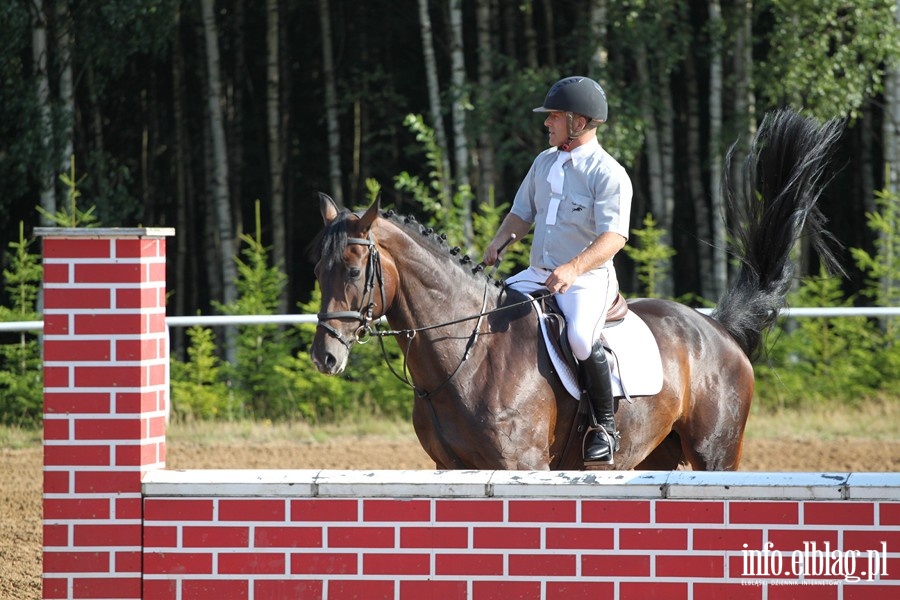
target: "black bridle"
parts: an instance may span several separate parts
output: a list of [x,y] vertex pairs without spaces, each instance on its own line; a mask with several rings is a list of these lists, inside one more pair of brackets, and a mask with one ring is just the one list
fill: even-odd
[[[395,377],[413,389],[419,397],[425,398],[432,395],[452,381],[468,358],[478,338],[484,317],[499,312],[534,302],[530,297],[523,301],[486,311],[488,285],[492,279],[487,278],[481,308],[478,314],[436,324],[411,329],[397,330],[378,330],[372,326],[377,320],[374,316],[374,288],[377,281],[380,290],[382,313],[387,310],[382,267],[379,251],[370,233],[368,238],[347,238],[347,245],[363,245],[369,248],[366,266],[366,276],[360,310],[321,312],[317,314],[318,325],[344,345],[349,351],[354,343],[365,344],[370,336],[378,337],[386,365]],[[468,340],[462,357],[456,368],[443,382],[430,392],[420,389],[410,380],[407,367],[407,358],[411,344],[418,332],[449,326],[471,320],[477,320]],[[407,346],[403,363],[403,375],[398,374],[390,362],[383,341],[384,337],[404,335],[407,339]],[[344,338],[338,330],[325,321],[333,319],[357,319],[360,323],[351,340]],[[501,248],[498,254],[516,237],[512,236]]]
[[[324,312],[317,313],[318,324],[345,346],[349,350],[355,342],[363,343],[373,331],[375,301],[373,296],[376,281],[380,291],[382,311],[386,311],[386,300],[383,282],[383,274],[379,251],[370,234],[367,239],[361,238],[347,238],[347,245],[366,245],[369,249],[366,265],[366,275],[361,306],[359,310]],[[339,331],[326,322],[333,319],[355,319],[359,321],[360,325],[349,340],[343,337]]]

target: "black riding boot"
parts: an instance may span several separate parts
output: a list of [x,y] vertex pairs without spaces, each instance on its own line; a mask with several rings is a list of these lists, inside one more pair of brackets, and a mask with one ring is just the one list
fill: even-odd
[[597,423],[600,427],[589,432],[585,445],[584,458],[585,462],[594,462],[613,463],[613,453],[619,449],[619,436],[616,428],[614,414],[614,401],[607,357],[602,345],[598,343],[594,346],[591,356],[581,363],[584,375],[588,395],[592,404]]

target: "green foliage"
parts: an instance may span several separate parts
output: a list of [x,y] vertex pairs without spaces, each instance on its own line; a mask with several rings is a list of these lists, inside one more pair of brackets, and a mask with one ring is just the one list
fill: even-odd
[[70,159],[70,172],[58,175],[66,190],[67,202],[52,215],[40,206],[36,207],[39,213],[53,221],[56,226],[69,228],[84,227],[96,227],[100,225],[97,218],[94,214],[95,206],[92,206],[85,211],[78,210],[77,202],[81,195],[79,185],[84,178],[76,178],[75,159],[74,154]]
[[[876,205],[879,211],[866,214],[870,229],[876,233],[875,252],[871,254],[860,248],[852,248],[851,253],[857,264],[867,277],[867,286],[862,292],[878,306],[900,306],[900,197],[886,188],[876,193]],[[900,386],[900,320],[896,317],[888,317],[881,320],[879,324],[883,337],[883,345],[874,357],[884,379],[882,389],[894,391]],[[888,172],[885,180],[889,181],[890,177]]]
[[[35,425],[41,422],[43,407],[43,378],[40,346],[35,335],[27,332],[16,332],[14,342],[0,345],[0,424]],[[39,256],[28,252],[32,242],[24,238],[24,224],[20,223],[19,240],[9,244],[12,251],[6,254],[7,268],[3,270],[4,286],[11,303],[10,307],[0,307],[0,321],[8,322],[40,320],[40,315],[35,309],[42,276],[42,269]]]
[[635,244],[625,246],[624,251],[636,264],[639,281],[643,284],[645,296],[651,298],[658,297],[656,289],[665,276],[665,269],[669,259],[676,254],[674,250],[661,241],[665,232],[658,228],[652,214],[648,213],[645,217],[643,223],[644,227],[640,229],[633,229],[632,234],[636,240]]
[[[837,400],[853,403],[881,394],[894,395],[900,382],[900,342],[898,338],[896,318],[873,320],[862,317],[836,317],[832,318],[798,318],[782,322],[768,337],[772,342],[767,364],[757,366],[758,397],[764,405],[787,407],[828,400]],[[896,306],[900,301],[900,295],[896,283],[900,274],[900,237],[898,233],[900,213],[897,195],[884,190],[875,194],[879,212],[867,214],[869,226],[877,235],[874,254],[858,248],[851,249],[852,255],[868,279],[863,293],[880,306]],[[818,278],[805,281],[790,299],[794,306],[853,306],[853,298],[844,299],[839,280],[826,277],[823,271]]]
[[[764,405],[790,408],[831,399],[854,403],[865,399],[882,385],[884,373],[880,372],[877,359],[881,336],[872,322],[863,317],[816,317],[791,319],[780,323],[767,337],[769,349],[768,362],[757,366],[757,396]],[[823,269],[817,278],[807,278],[790,298],[791,304],[806,307],[819,307],[852,306],[852,299],[844,299],[840,279],[828,276]]]
[[[235,365],[228,365],[225,369],[229,380],[233,383],[236,394],[244,400],[246,413],[256,417],[276,419],[290,416],[293,411],[285,402],[285,386],[283,380],[277,376],[277,368],[284,364],[290,355],[292,330],[273,324],[247,325],[239,327],[237,343],[237,361]],[[273,315],[278,307],[278,300],[286,284],[287,276],[276,267],[268,265],[268,252],[261,239],[260,203],[256,202],[256,229],[255,236],[243,234],[239,237],[244,244],[242,252],[243,259],[236,257],[238,278],[236,284],[239,299],[228,305],[214,304],[222,313],[237,315]]]
[[[900,196],[886,188],[877,192],[875,201],[879,211],[865,214],[869,227],[877,235],[875,243],[875,253],[871,254],[860,248],[852,248],[851,253],[858,266],[867,274],[867,287],[863,293],[877,304],[883,306],[900,306]],[[890,181],[890,173],[888,172],[884,181]]]
[[[385,362],[380,340],[372,338],[366,344],[354,344],[346,370],[342,375],[330,377],[319,373],[310,359],[307,346],[289,360],[287,364],[278,368],[278,374],[288,382],[286,394],[298,413],[307,421],[317,423],[341,420],[358,412],[365,414],[381,414],[388,417],[409,419],[412,408],[412,393],[409,387],[394,376]],[[403,367],[402,355],[396,343],[389,340],[384,342],[384,353],[395,371],[401,374]],[[302,313],[317,313],[321,304],[321,293],[317,285],[309,302],[297,304]],[[305,340],[311,340],[314,334],[315,325],[298,325],[300,336]]]
[[802,107],[821,120],[846,115],[857,118],[864,103],[877,95],[883,87],[883,64],[897,60],[900,55],[900,32],[893,13],[896,7],[894,0],[873,0],[849,3],[844,0],[768,0],[767,6],[774,21],[772,31],[767,37],[769,48],[767,59],[759,63],[760,89],[768,104],[774,106],[787,104]]
[[[416,139],[423,144],[429,170],[429,182],[424,182],[404,171],[394,179],[396,189],[410,194],[426,215],[426,221],[429,226],[447,235],[448,243],[464,248],[465,253],[478,257],[492,239],[509,207],[508,203],[497,205],[490,199],[483,200],[472,215],[474,238],[470,245],[465,242],[464,225],[465,216],[475,199],[469,186],[461,186],[452,197],[447,196],[448,183],[442,171],[442,156],[440,147],[435,142],[433,129],[427,126],[420,115],[408,115],[404,122],[416,135]],[[497,269],[502,274],[507,274],[527,264],[527,244],[520,243],[511,246],[504,254],[504,259]]]
[[244,415],[234,400],[234,394],[223,381],[222,367],[216,353],[215,335],[212,329],[196,326],[187,329],[187,336],[190,343],[187,349],[187,362],[171,359],[171,384],[172,413],[176,418],[199,419],[222,418],[233,418]]

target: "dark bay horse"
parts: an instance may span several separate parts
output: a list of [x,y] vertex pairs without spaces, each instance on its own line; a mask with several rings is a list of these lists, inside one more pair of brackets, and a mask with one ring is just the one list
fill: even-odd
[[[325,227],[316,244],[316,274],[322,293],[322,311],[310,355],[322,374],[341,374],[354,342],[373,332],[372,321],[384,314],[401,348],[415,392],[413,422],[421,444],[439,469],[582,469],[581,440],[571,443],[578,405],[555,376],[540,337],[537,316],[521,294],[498,286],[467,259],[450,250],[440,236],[409,219],[382,213],[377,200],[361,216],[339,209],[328,196],[319,195]],[[824,185],[829,154],[842,129],[834,120],[822,126],[787,109],[765,116],[746,162],[748,190],[733,190],[726,177],[727,196],[742,217],[733,232],[741,271],[710,316],[675,302],[658,299],[633,299],[628,306],[648,324],[660,347],[664,373],[663,391],[653,397],[637,397],[621,402],[616,415],[622,437],[615,468],[673,469],[687,462],[694,470],[734,470],[740,463],[744,430],[755,385],[750,357],[759,350],[764,332],[775,322],[794,274],[789,252],[801,235],[808,236],[827,263],[834,260],[824,242],[827,237],[816,202]]]

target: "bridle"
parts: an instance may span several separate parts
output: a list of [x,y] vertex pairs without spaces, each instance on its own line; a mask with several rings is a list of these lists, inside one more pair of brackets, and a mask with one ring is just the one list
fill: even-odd
[[[367,238],[347,238],[347,245],[363,245],[369,248],[366,266],[366,276],[360,310],[321,312],[317,314],[318,325],[345,346],[349,351],[354,343],[365,344],[372,335],[379,338],[385,362],[392,373],[399,380],[415,390],[417,395],[424,398],[432,395],[451,382],[469,357],[478,338],[484,317],[503,311],[534,302],[532,298],[486,311],[488,285],[492,279],[487,278],[481,308],[478,314],[436,324],[411,329],[397,330],[379,330],[372,326],[378,320],[374,316],[374,288],[377,281],[380,290],[382,313],[387,311],[382,266],[379,251],[370,233]],[[477,320],[460,361],[454,371],[439,385],[431,391],[426,391],[419,388],[410,380],[407,367],[407,358],[412,341],[419,332],[448,326],[471,320]],[[403,375],[397,373],[389,361],[383,341],[384,337],[404,335],[407,339],[407,350],[404,354]],[[326,322],[332,319],[355,319],[360,322],[351,339],[344,338],[338,330]],[[514,236],[503,245],[502,249],[513,240]],[[477,269],[485,267],[482,263]]]
[[[369,238],[347,238],[347,245],[359,245],[368,246],[369,250],[366,265],[366,271],[362,302],[359,310],[324,312],[317,313],[318,325],[339,341],[349,350],[354,343],[363,343],[373,332],[372,324],[375,320],[373,315],[375,306],[374,291],[376,280],[380,291],[382,311],[386,311],[386,300],[381,260],[377,246],[369,234]],[[343,337],[339,331],[326,322],[333,319],[355,319],[359,321],[360,325],[349,340]]]

